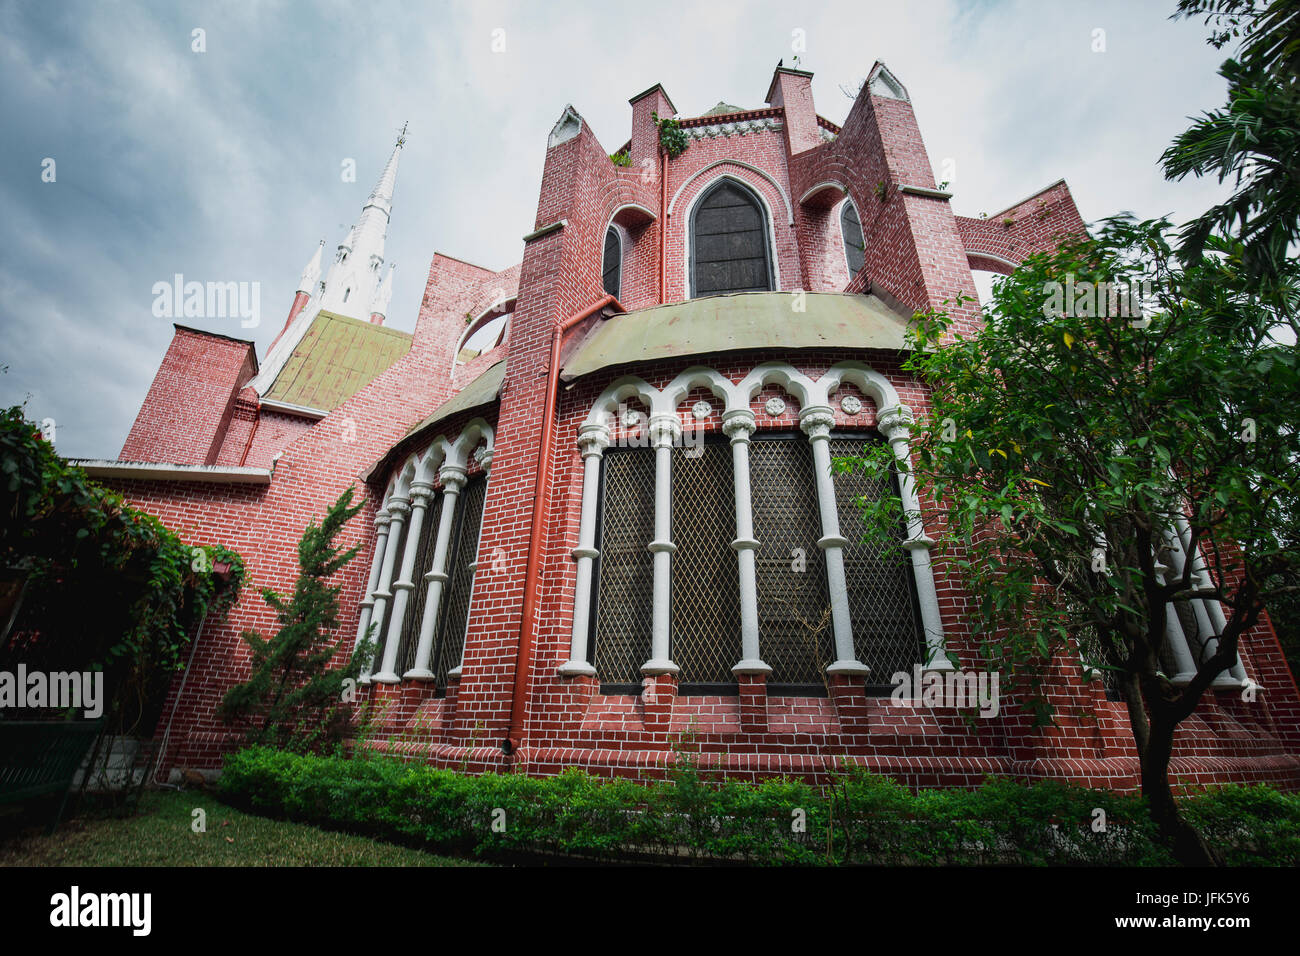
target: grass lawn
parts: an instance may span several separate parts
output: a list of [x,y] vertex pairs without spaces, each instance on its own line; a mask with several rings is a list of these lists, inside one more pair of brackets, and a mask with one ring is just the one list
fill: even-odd
[[[399,866],[473,866],[481,864],[458,858],[438,856],[361,837],[325,831],[307,825],[270,820],[231,809],[203,791],[148,791],[142,798],[140,812],[134,817],[119,819],[84,816],[63,821],[54,835],[46,837],[42,826],[0,836],[0,866]],[[206,811],[206,833],[196,833],[191,829],[196,807]]]

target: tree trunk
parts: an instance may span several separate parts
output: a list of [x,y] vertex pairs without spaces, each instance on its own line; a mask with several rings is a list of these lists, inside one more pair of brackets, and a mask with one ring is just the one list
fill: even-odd
[[1169,783],[1168,771],[1172,750],[1174,724],[1157,716],[1151,720],[1146,749],[1140,752],[1142,794],[1147,800],[1152,820],[1156,824],[1159,834],[1180,864],[1192,866],[1222,866],[1222,860],[1196,829],[1181,817]]

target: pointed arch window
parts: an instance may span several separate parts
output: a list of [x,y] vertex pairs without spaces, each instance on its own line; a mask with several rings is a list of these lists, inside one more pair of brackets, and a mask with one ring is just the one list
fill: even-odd
[[707,189],[692,210],[690,226],[691,246],[690,281],[692,298],[730,293],[772,290],[772,269],[767,220],[762,202],[752,190],[732,179],[722,178]]
[[621,236],[618,229],[611,223],[605,235],[602,265],[602,283],[604,291],[611,296],[619,297],[621,288],[622,244]]
[[861,270],[865,257],[865,245],[864,236],[858,212],[851,199],[847,199],[843,205],[840,217],[841,231],[849,274],[851,278]]

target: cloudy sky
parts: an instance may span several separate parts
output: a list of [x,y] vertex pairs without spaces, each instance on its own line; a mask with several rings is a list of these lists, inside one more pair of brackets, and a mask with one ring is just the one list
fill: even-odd
[[[1168,20],[1175,2],[947,2],[743,3],[738,0],[643,3],[64,2],[0,0],[0,332],[0,401],[26,404],[29,419],[55,419],[59,452],[71,457],[116,457],[172,335],[172,319],[153,315],[153,285],[181,273],[187,280],[260,283],[260,325],[242,329],[239,317],[190,321],[214,332],[255,339],[261,358],[284,321],[300,271],[322,237],[331,252],[355,220],[404,120],[411,124],[397,185],[386,254],[397,266],[389,325],[412,329],[432,253],[439,251],[498,269],[517,262],[534,219],[547,133],[568,103],[573,103],[611,152],[629,138],[630,96],[661,82],[683,115],[697,115],[720,102],[759,107],[778,59],[791,64],[793,36],[806,38],[800,66],[811,71],[818,112],[840,123],[851,105],[842,88],[855,89],[876,59],[884,60],[908,88],[938,179],[950,179],[957,214],[993,213],[1064,176],[1089,222],[1121,210],[1184,221],[1221,196],[1216,183],[1165,183],[1156,166],[1160,152],[1191,115],[1220,104],[1226,86],[1214,72],[1224,56],[1206,45],[1203,23]],[[340,170],[355,159],[356,183],[344,182]],[[204,30],[205,52],[193,51],[195,29]],[[54,182],[42,179],[52,158]]]

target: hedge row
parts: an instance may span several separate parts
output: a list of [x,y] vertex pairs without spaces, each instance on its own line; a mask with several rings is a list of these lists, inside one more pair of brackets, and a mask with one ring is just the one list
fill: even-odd
[[[665,782],[606,780],[573,769],[552,779],[493,774],[470,776],[388,758],[354,759],[297,755],[255,746],[228,757],[220,784],[223,800],[251,811],[421,847],[500,858],[526,854],[597,860],[766,864],[1087,864],[1160,865],[1172,862],[1156,841],[1142,798],[1045,782],[1028,785],[992,779],[977,790],[929,790],[916,794],[887,778],[850,768],[827,789],[788,779],[752,784],[707,781],[688,763]],[[1184,801],[1188,813],[1234,864],[1295,864],[1300,861],[1300,799],[1261,787],[1231,787]]]

